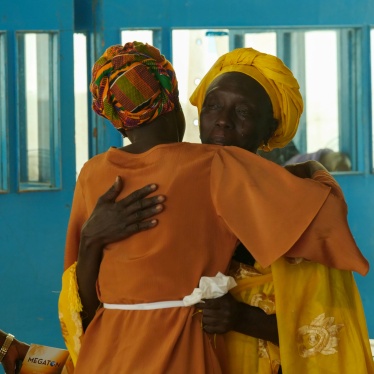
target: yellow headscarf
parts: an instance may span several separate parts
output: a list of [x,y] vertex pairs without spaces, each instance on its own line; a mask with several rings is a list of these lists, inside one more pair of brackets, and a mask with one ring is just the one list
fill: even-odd
[[279,58],[268,54],[262,53],[252,48],[238,48],[220,57],[204,77],[191,96],[190,101],[192,105],[197,106],[199,115],[208,89],[213,80],[224,73],[233,72],[238,72],[246,74],[256,80],[265,90],[269,96],[272,104],[274,118],[278,120],[278,126],[274,134],[268,141],[268,150],[284,147],[294,136],[298,128],[299,120],[303,110],[303,101],[299,89],[299,85],[292,73]]

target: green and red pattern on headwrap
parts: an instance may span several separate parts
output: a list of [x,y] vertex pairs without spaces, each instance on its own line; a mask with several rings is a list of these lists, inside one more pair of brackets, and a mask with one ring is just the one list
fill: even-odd
[[101,57],[95,63],[92,70],[92,79],[90,87],[93,97],[92,107],[95,112],[111,121],[116,128],[130,129],[151,121],[160,115],[172,111],[173,109],[180,110],[180,106],[178,94],[178,86],[174,69],[168,60],[153,46],[137,42],[124,44],[124,46],[116,45],[109,47]]

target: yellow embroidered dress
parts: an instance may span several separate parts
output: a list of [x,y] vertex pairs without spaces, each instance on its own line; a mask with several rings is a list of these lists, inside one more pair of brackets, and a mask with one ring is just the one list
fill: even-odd
[[302,373],[335,373],[350,374],[354,373],[367,374],[374,373],[373,363],[366,323],[361,301],[353,276],[351,272],[328,268],[323,265],[306,261],[290,262],[282,258],[264,270],[257,263],[253,269],[242,265],[235,277],[238,284],[231,292],[237,300],[262,308],[268,314],[276,313],[277,319],[280,348],[271,343],[235,332],[231,332],[225,335],[228,350],[231,373],[239,374],[243,373],[276,374],[281,364],[283,373],[295,374]]
[[[244,264],[233,262],[229,273],[236,279],[237,286],[230,291],[237,300],[262,309],[268,314],[276,313],[279,338],[279,347],[269,342],[234,332],[224,335],[228,349],[231,374],[255,373],[260,374],[277,374],[281,364],[283,373],[292,374],[332,373],[347,374],[373,374],[374,370],[365,317],[360,297],[351,271],[338,270],[313,262],[283,257],[265,269],[256,262],[253,267]],[[342,191],[329,174],[322,172],[316,172],[313,178],[331,187],[336,198],[343,199]]]

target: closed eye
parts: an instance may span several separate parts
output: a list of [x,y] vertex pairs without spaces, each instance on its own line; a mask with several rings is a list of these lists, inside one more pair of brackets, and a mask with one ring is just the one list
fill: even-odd
[[247,118],[254,115],[253,114],[252,111],[246,105],[243,105],[236,107],[236,112],[240,117]]
[[248,117],[249,113],[249,111],[247,110],[237,110],[237,112],[240,116],[247,117]]
[[206,107],[210,109],[218,109],[220,106],[219,105],[215,103],[210,103],[212,104],[208,104]]
[[221,105],[217,102],[213,101],[209,101],[207,102],[203,105],[203,109],[206,108],[204,109],[213,110],[220,109],[221,107]]

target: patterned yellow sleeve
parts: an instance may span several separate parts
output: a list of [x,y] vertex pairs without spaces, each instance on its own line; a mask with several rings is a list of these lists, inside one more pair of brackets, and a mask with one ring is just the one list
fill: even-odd
[[63,337],[67,348],[75,366],[77,359],[81,345],[81,339],[83,335],[82,321],[80,313],[83,309],[81,301],[79,296],[76,275],[76,262],[64,271],[62,278],[62,287],[58,303],[59,315]]

